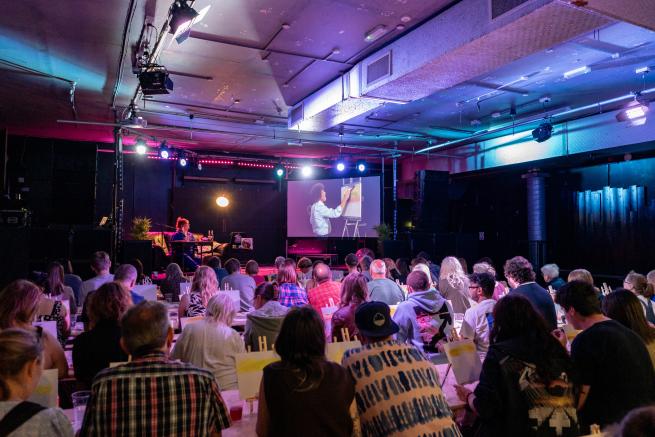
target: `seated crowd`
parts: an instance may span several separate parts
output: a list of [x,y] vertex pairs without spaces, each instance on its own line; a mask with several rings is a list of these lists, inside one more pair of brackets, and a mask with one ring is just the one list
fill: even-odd
[[[72,426],[59,409],[47,409],[26,401],[34,390],[43,369],[57,369],[60,379],[69,376],[69,366],[64,351],[78,310],[85,330],[73,339],[72,364],[77,389],[92,391],[79,435],[218,435],[233,422],[221,391],[238,389],[235,355],[264,348],[275,351],[281,360],[265,366],[259,392],[256,432],[258,436],[351,436],[358,430],[363,436],[575,436],[589,434],[592,425],[598,425],[610,435],[655,435],[655,270],[646,276],[630,271],[621,287],[607,293],[595,287],[592,275],[585,269],[572,270],[564,282],[555,263],[542,266],[543,289],[529,260],[519,256],[506,260],[501,279],[488,257],[474,264],[469,276],[465,260],[450,256],[437,265],[423,252],[413,259],[376,259],[371,250],[346,255],[344,277],[323,263],[277,257],[274,277],[261,276],[258,262],[250,260],[243,271],[238,260],[209,257],[195,271],[189,285],[179,265],[170,263],[159,289],[170,305],[145,299],[134,286],[149,283],[140,261],[119,265],[112,276],[109,254],[97,251],[91,261],[94,278],[67,283],[63,264],[51,263],[38,283],[18,279],[0,291],[0,434],[72,436]],[[465,339],[483,360],[477,383],[453,386],[465,414],[454,414],[442,389],[445,379],[433,363],[457,339]],[[327,360],[326,343],[356,340],[362,345],[346,351],[340,364]],[[199,319],[185,325],[176,341],[169,313],[172,307],[179,316]],[[56,321],[56,337],[32,322]],[[233,327],[237,313],[245,313],[242,334]]]

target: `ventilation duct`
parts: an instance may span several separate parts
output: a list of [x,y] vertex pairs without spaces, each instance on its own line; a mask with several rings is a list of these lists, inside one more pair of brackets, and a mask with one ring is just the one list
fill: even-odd
[[[488,73],[516,60],[565,42],[611,23],[613,20],[590,10],[573,6],[566,0],[463,0],[356,65],[347,73],[295,105],[288,123],[289,127],[313,131],[323,131],[361,115],[386,103],[406,103],[425,97]],[[302,108],[302,117],[298,117],[298,108]]]

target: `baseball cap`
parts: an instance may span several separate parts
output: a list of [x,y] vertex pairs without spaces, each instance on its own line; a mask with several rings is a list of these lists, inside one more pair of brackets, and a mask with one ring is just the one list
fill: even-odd
[[377,301],[372,301],[361,304],[357,309],[355,313],[355,322],[358,329],[361,334],[367,337],[384,337],[392,335],[399,331],[399,327],[391,318],[389,306],[386,303]]

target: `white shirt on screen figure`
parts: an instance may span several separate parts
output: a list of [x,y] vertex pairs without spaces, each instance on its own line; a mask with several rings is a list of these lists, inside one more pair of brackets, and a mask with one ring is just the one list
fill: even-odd
[[317,236],[328,236],[331,230],[330,218],[335,218],[340,217],[349,197],[352,189],[348,186],[343,193],[340,205],[335,208],[330,208],[325,205],[325,201],[327,200],[324,184],[318,183],[312,187],[311,192],[313,198],[317,200],[312,204],[310,214],[310,223],[312,227],[312,232]]

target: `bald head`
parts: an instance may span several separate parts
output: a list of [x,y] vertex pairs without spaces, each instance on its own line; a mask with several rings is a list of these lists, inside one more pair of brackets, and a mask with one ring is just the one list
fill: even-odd
[[330,267],[323,263],[318,263],[313,269],[313,274],[315,279],[318,283],[322,283],[330,280],[331,276],[331,272]]
[[371,277],[374,279],[382,279],[386,277],[386,265],[382,259],[376,259],[371,263],[370,270]]

